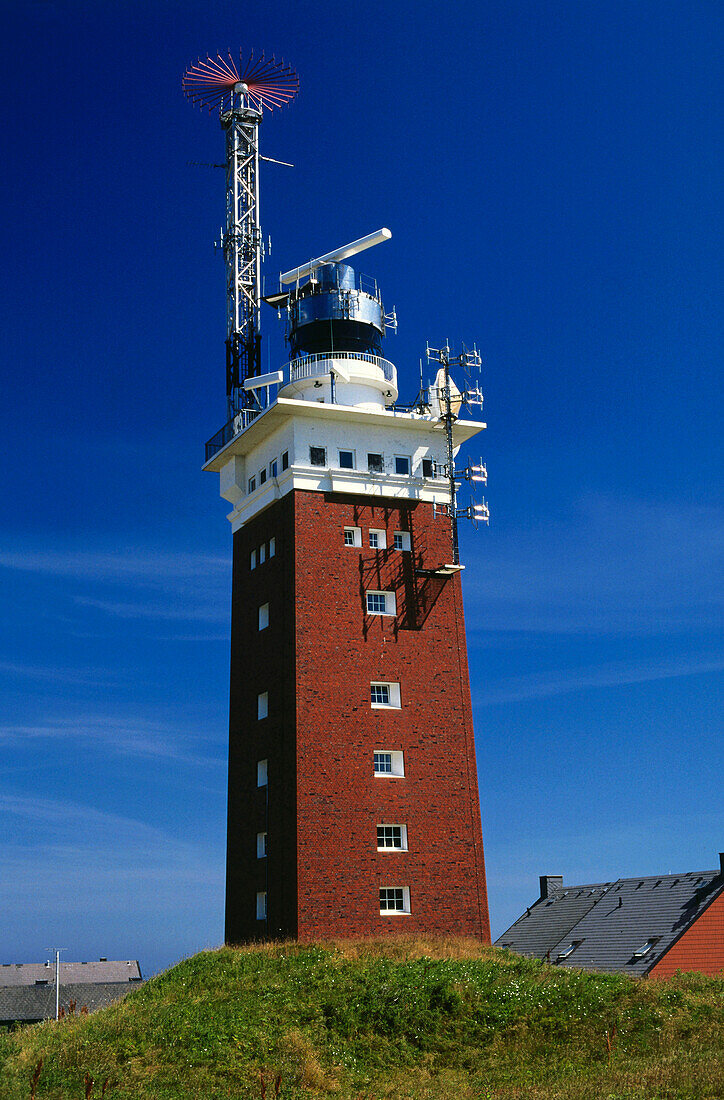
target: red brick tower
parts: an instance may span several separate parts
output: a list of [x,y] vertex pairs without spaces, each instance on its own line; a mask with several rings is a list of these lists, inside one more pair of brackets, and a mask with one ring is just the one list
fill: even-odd
[[[222,495],[232,504],[233,568],[226,940],[232,944],[258,938],[354,936],[407,932],[472,934],[490,940],[460,573],[452,553],[450,520],[440,509],[449,503],[447,440],[439,405],[397,408],[397,369],[381,355],[386,318],[376,283],[362,281],[343,260],[361,249],[350,246],[282,277],[291,288],[273,300],[289,314],[290,361],[281,372],[246,381],[264,407],[244,412],[208,446],[206,469],[220,473]],[[455,449],[486,425],[458,418],[452,428]]]

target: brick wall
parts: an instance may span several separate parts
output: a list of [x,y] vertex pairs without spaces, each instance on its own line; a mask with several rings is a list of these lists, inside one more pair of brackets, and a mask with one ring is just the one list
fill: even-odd
[[649,973],[649,977],[660,978],[670,977],[679,969],[686,971],[699,971],[705,974],[714,975],[724,970],[724,894],[720,894]]
[[[269,508],[234,536],[227,919],[227,942],[238,942],[259,935],[295,935],[304,940],[329,935],[364,935],[412,931],[473,934],[490,941],[460,577],[430,578],[415,573],[447,563],[450,555],[449,521],[434,518],[429,504],[297,491]],[[409,886],[411,913],[403,916],[380,916],[379,886]],[[405,778],[376,778],[372,772],[375,748],[404,752]],[[377,852],[376,824],[406,824],[409,851]],[[373,709],[370,705],[370,681],[400,682],[402,709]],[[396,592],[396,617],[367,615],[364,594],[369,588]],[[278,542],[276,558],[249,574],[248,552],[273,534]],[[268,817],[269,853],[267,860],[256,860],[254,822]],[[261,806],[256,785],[256,758],[269,758],[270,781]],[[254,915],[255,891],[267,888],[269,920],[262,928]],[[344,525],[362,527],[363,548],[344,546]],[[270,628],[259,635],[256,625],[257,606],[270,601]],[[369,549],[369,527],[387,531],[387,550]],[[256,721],[256,695],[269,689],[269,719]],[[393,550],[394,531],[410,532],[412,552]]]

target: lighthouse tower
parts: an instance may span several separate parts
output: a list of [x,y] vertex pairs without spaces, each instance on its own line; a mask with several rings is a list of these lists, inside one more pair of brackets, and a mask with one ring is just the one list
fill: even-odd
[[385,330],[392,323],[375,280],[363,277],[347,261],[391,236],[385,229],[281,275],[280,293],[267,300],[286,315],[290,359],[270,374],[240,373],[229,422],[207,445],[205,470],[219,473],[221,494],[229,502],[233,547],[226,918],[225,941],[238,943],[260,938],[386,935],[417,932],[490,937],[461,584],[462,568],[451,543],[451,454],[486,425],[450,415],[450,400],[399,407],[397,369],[385,355]]

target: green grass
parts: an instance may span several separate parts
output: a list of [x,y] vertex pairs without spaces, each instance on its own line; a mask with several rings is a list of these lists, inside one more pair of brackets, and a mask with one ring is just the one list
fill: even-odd
[[282,1074],[280,1098],[467,1100],[556,1097],[566,1100],[623,1100],[629,1098],[700,1100],[724,1097],[724,981],[683,974],[665,983],[553,967],[463,940],[421,938],[317,945],[281,944],[201,953],[157,977],[116,1005],[93,1015],[40,1024],[0,1036],[0,1100],[27,1100],[34,1068],[43,1059],[36,1098],[84,1098],[86,1073],[96,1081],[92,1097],[100,1097],[103,1080],[110,1079],[107,1100],[182,1100],[261,1096],[260,1073],[269,1081],[268,1100],[275,1095],[272,1080]]

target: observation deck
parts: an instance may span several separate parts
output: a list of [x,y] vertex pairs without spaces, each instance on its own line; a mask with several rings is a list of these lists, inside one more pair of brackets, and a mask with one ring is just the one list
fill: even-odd
[[374,411],[393,406],[398,396],[397,372],[393,363],[379,356],[363,352],[339,351],[326,351],[291,360],[281,370],[282,378],[278,384],[278,391],[263,407],[242,409],[217,432],[205,445],[205,464],[233,439],[247,430],[251,423],[273,406],[280,396],[322,403],[364,408]]

